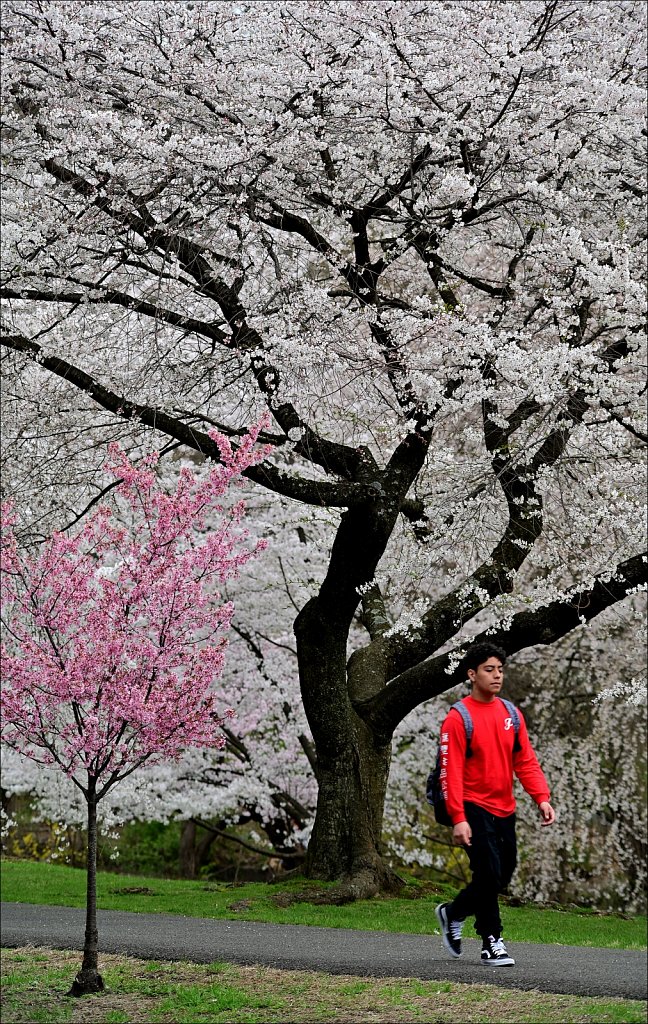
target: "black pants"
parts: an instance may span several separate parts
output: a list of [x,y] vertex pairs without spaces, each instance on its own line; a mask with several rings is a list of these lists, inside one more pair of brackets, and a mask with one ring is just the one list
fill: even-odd
[[517,853],[515,829],[515,814],[504,817],[499,817],[468,801],[465,805],[466,817],[472,831],[471,844],[466,850],[470,861],[472,880],[457,896],[448,909],[449,916],[456,920],[464,920],[467,916],[475,915],[475,930],[482,938],[491,935],[499,938],[503,932],[498,903],[498,894],[508,886],[517,863]]

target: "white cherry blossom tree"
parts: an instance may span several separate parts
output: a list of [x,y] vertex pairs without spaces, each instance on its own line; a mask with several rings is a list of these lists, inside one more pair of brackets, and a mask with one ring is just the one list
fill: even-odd
[[136,449],[180,446],[219,459],[207,432],[214,424],[234,438],[266,408],[274,420],[262,439],[273,453],[246,474],[280,516],[325,549],[326,559],[298,598],[294,628],[300,685],[319,797],[306,868],[313,877],[347,878],[351,895],[398,884],[381,856],[381,826],[394,730],[422,703],[448,689],[457,655],[468,638],[487,632],[514,653],[559,639],[646,584],[642,512],[646,429],[643,407],[644,274],[645,10],[633,0],[614,2],[255,2],[62,3],[8,0],[4,19],[5,201],[3,304],[7,428],[5,487],[23,512],[26,539],[79,516],[98,492],[97,445],[114,436]]

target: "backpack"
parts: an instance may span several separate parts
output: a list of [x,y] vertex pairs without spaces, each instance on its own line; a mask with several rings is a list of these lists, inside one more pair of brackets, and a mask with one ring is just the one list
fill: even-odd
[[[453,826],[448,812],[441,785],[441,745],[439,742],[435,766],[428,777],[426,787],[426,797],[429,804],[433,807],[436,820],[440,825]],[[461,699],[450,708],[458,711],[463,720],[466,736],[466,749],[465,758],[472,757],[471,739],[474,731],[472,718],[468,709]],[[514,752],[520,751],[521,747],[519,741],[520,717],[517,709],[513,703],[501,697],[499,699],[505,706],[513,722],[514,734]]]

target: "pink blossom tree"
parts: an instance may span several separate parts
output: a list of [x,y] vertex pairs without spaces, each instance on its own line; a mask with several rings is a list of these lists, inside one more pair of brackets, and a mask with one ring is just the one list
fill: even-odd
[[[266,544],[244,545],[246,533],[238,525],[245,509],[241,501],[227,510],[220,502],[232,482],[265,454],[254,447],[259,428],[252,428],[236,451],[222,435],[211,433],[222,460],[199,484],[192,471],[183,468],[174,494],[161,490],[154,471],[156,456],[150,456],[138,468],[116,444],[110,445],[108,471],[119,480],[116,507],[100,506],[74,535],[54,534],[33,557],[20,552],[13,530],[15,515],[9,505],[4,510],[2,534],[3,657],[4,673],[2,728],[4,741],[41,765],[59,767],[80,790],[87,804],[87,909],[83,964],[68,994],[81,995],[104,989],[98,969],[98,936],[96,904],[97,804],[121,781],[144,765],[177,758],[188,747],[224,746],[223,724],[235,712],[223,711],[214,684],[222,672],[233,605],[222,601],[216,587],[237,575],[240,567]],[[210,532],[204,532],[206,515],[213,522]]]

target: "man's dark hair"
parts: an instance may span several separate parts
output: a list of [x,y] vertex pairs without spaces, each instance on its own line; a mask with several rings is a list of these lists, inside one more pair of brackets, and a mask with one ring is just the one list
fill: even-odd
[[487,642],[479,642],[470,647],[461,661],[456,672],[464,677],[468,670],[476,670],[478,666],[492,657],[499,659],[502,664],[505,664],[507,656],[505,651],[496,644]]

